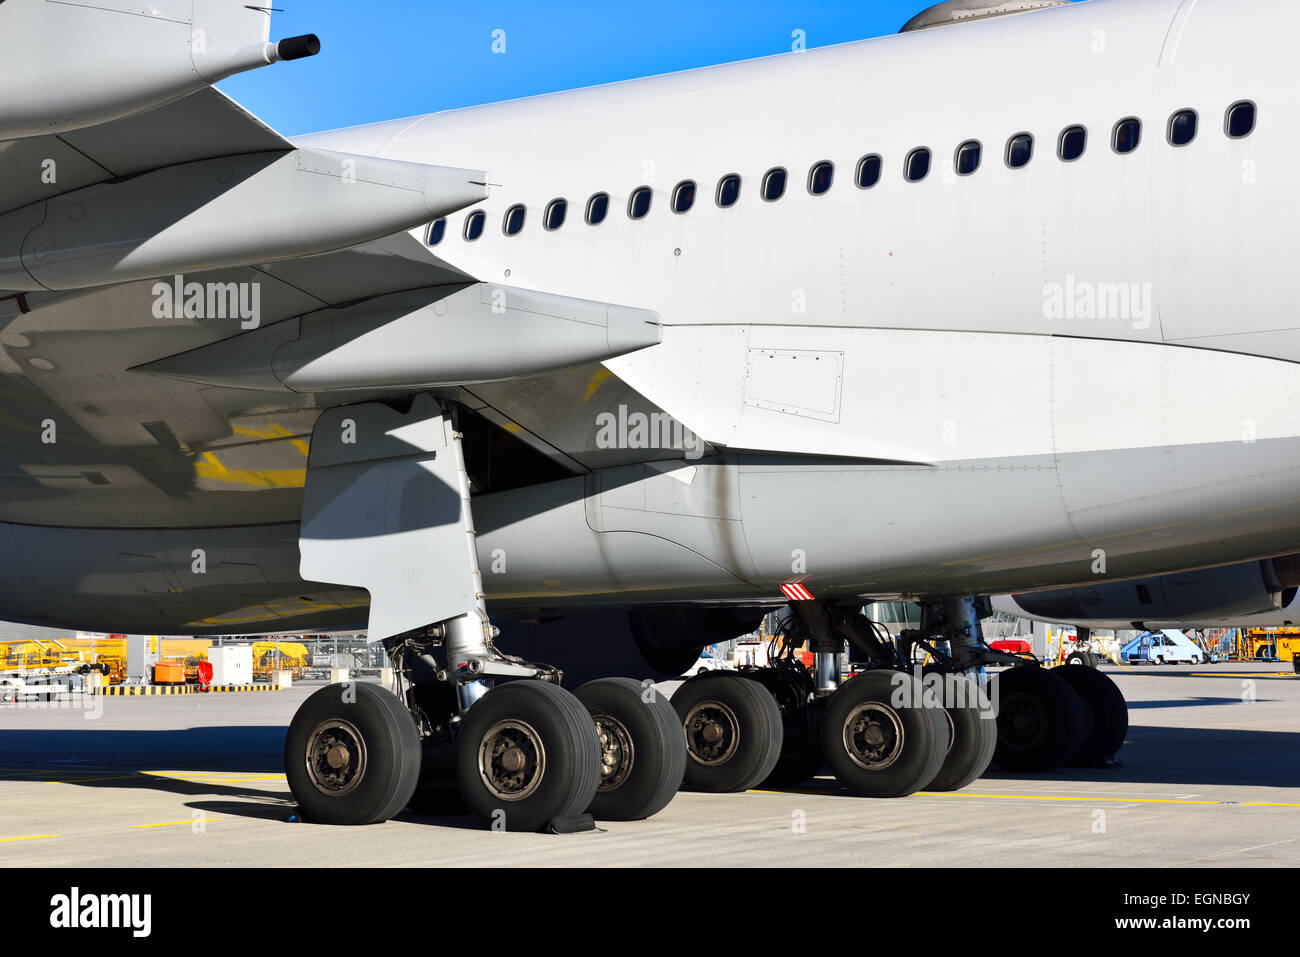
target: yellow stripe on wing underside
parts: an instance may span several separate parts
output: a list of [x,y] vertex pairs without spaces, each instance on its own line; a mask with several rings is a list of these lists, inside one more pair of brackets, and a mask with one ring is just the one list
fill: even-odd
[[[242,450],[237,448],[226,453],[215,451],[202,453],[195,465],[195,477],[252,488],[302,488],[305,484],[305,468],[287,469],[246,469],[229,467],[219,458],[223,454],[241,454]],[[263,427],[232,426],[233,433],[241,437],[274,441],[278,439],[286,440],[305,460],[308,456],[309,444],[306,438],[291,438],[296,433],[276,423],[269,423]]]
[[195,465],[195,475],[200,478],[256,488],[301,488],[305,486],[305,469],[272,469],[256,470],[227,468],[214,453],[208,452],[203,454]]

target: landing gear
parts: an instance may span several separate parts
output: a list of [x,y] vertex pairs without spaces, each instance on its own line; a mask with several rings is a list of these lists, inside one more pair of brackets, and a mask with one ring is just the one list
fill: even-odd
[[1059,675],[1074,691],[1081,702],[1084,716],[1084,734],[1082,742],[1069,763],[1078,767],[1105,767],[1113,760],[1123,743],[1128,729],[1128,712],[1126,703],[1117,685],[1108,675],[1094,669],[1065,668],[1058,670]]
[[822,722],[822,743],[826,760],[842,784],[856,794],[874,797],[900,797],[916,792],[936,777],[943,764],[948,744],[948,728],[941,710],[924,706],[922,683],[914,676],[895,671],[884,670],[861,673],[848,681],[831,696]]
[[[1047,671],[1033,658],[991,650],[983,641],[979,623],[990,611],[986,599],[967,597],[923,602],[921,629],[901,632],[899,641],[909,661],[912,644],[924,649],[944,668],[952,672],[979,669],[989,665],[1013,665],[991,679],[989,697],[997,709],[997,744],[991,761],[1007,771],[1051,772],[1076,759],[1093,762],[1109,760],[1124,738],[1116,729],[1127,726],[1127,710],[1121,695],[1110,679],[1096,671],[1097,658],[1088,629],[1079,629],[1079,645],[1066,662],[1078,666]],[[1096,696],[1101,719],[1095,740],[1088,731],[1081,688]],[[1109,749],[1105,757],[1097,757],[1096,752]]]
[[735,673],[712,672],[687,680],[672,696],[672,705],[685,731],[688,756],[684,779],[685,787],[710,792],[744,791],[757,785],[771,774],[781,754],[782,738],[781,714],[771,694],[759,683]]
[[[1083,741],[1085,728],[1082,703],[1067,681],[1057,672],[1031,666],[1008,668],[995,676],[990,681],[991,696],[998,706],[998,743],[992,761],[1005,771],[1045,772],[1059,769],[1073,758]],[[1070,671],[1094,673],[1091,669],[1066,669]]]
[[420,772],[420,744],[414,721],[403,705],[388,691],[373,684],[347,683],[332,685],[317,691],[302,704],[289,726],[285,747],[285,764],[288,783],[306,819],[323,824],[357,825],[383,822],[401,810],[413,796]]
[[599,820],[624,821],[648,818],[667,806],[680,786],[688,760],[681,722],[669,700],[653,688],[627,678],[607,678],[590,682],[577,689],[575,696],[588,711],[594,721],[601,748],[600,783],[590,807],[591,814]]
[[929,791],[954,791],[965,787],[984,774],[992,760],[998,741],[996,716],[988,700],[976,682],[966,676],[950,675],[948,679],[954,692],[952,702],[943,710],[949,733],[949,743],[942,766],[936,776],[922,789]]
[[550,824],[557,829],[580,818],[591,804],[601,780],[601,747],[594,723],[578,699],[557,686],[543,681],[514,681],[489,690],[466,713],[457,744],[455,764],[459,791],[471,811],[497,828],[512,831],[536,831]]
[[420,394],[405,412],[380,402],[329,409],[317,419],[310,448],[299,542],[302,573],[318,580],[363,587],[370,591],[369,638],[383,641],[394,666],[398,695],[374,686],[356,685],[358,697],[389,716],[353,720],[349,712],[305,707],[294,720],[287,757],[291,787],[310,817],[348,823],[383,821],[410,801],[421,776],[421,751],[427,761],[418,804],[442,804],[452,777],[466,806],[489,822],[510,830],[578,830],[595,826],[587,813],[600,779],[601,749],[595,725],[581,703],[560,687],[557,669],[502,654],[492,642],[498,633],[488,617],[478,562],[463,439],[449,412],[431,394]]

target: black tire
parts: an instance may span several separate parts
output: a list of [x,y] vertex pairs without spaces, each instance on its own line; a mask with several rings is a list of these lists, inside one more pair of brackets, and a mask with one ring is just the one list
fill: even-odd
[[922,790],[933,791],[956,791],[966,786],[987,772],[997,745],[997,722],[987,698],[977,684],[969,677],[960,676],[970,687],[962,689],[966,696],[945,709],[950,739],[943,763],[938,773]]
[[688,754],[683,783],[688,789],[716,793],[744,791],[756,786],[770,775],[780,757],[783,739],[781,715],[773,697],[759,682],[734,673],[711,672],[686,681],[673,693],[671,703],[685,732]]
[[647,689],[632,678],[597,679],[579,687],[574,694],[594,719],[602,747],[601,781],[589,810],[596,819],[614,821],[642,820],[656,814],[668,805],[678,790],[685,772],[687,756],[682,724],[667,697],[653,688]]
[[1086,664],[1090,667],[1095,669],[1099,666],[1101,659],[1097,652],[1089,651],[1085,653],[1087,659]]
[[[601,749],[595,726],[583,705],[569,692],[544,680],[515,680],[491,689],[469,708],[463,720],[455,758],[457,785],[469,810],[494,827],[512,831],[537,832],[553,820],[578,818],[590,806],[600,781]],[[523,760],[523,766],[511,770],[506,761]]]
[[1079,767],[1094,767],[1103,765],[1117,754],[1123,744],[1128,728],[1128,708],[1122,693],[1115,682],[1107,675],[1093,669],[1067,669],[1060,674],[1080,698],[1085,711],[1085,735],[1069,765]]
[[1082,703],[1069,684],[1056,672],[1033,666],[1015,666],[995,675],[990,681],[990,696],[998,710],[998,742],[993,761],[1001,769],[1017,772],[1043,772],[1057,770],[1070,761],[1078,750],[1084,734],[1084,716]]
[[[305,819],[321,824],[358,825],[381,823],[403,810],[416,789],[420,767],[420,743],[413,718],[393,694],[376,684],[344,683],[324,687],[304,701],[291,722],[285,741],[285,766],[288,783]],[[332,767],[332,760],[346,762]]]
[[1087,659],[1084,653],[1076,651],[1067,656],[1064,662],[1067,665],[1087,665]]
[[944,762],[948,743],[948,727],[942,708],[924,706],[922,681],[913,675],[890,670],[878,670],[861,673],[843,684],[831,697],[822,720],[822,745],[826,761],[842,785],[857,794],[872,797],[902,797],[921,789],[935,778]]

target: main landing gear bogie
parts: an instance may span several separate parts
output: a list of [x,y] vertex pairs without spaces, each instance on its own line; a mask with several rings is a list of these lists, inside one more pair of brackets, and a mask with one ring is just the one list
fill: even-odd
[[[863,672],[828,694],[814,694],[810,683],[784,673],[786,668],[761,668],[730,675],[716,673],[687,681],[672,698],[688,741],[687,788],[718,791],[791,787],[806,781],[827,764],[842,785],[857,795],[898,798],[921,790],[954,790],[970,783],[988,768],[996,741],[996,725],[987,701],[973,681],[961,675],[955,679],[968,694],[946,709],[928,700],[921,681],[914,675],[885,668]],[[751,695],[756,686],[765,688],[781,719],[779,735],[768,710]],[[779,758],[765,776],[761,770],[775,752]]]

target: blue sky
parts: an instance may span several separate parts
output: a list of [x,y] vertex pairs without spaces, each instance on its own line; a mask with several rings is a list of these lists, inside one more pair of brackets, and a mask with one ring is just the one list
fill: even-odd
[[[674,71],[790,51],[794,30],[803,30],[808,48],[894,33],[928,0],[866,0],[814,3],[700,0],[656,0],[652,3],[580,0],[551,4],[532,2],[441,3],[434,0],[280,0],[271,25],[273,39],[314,31],[322,39],[322,53],[313,59],[276,65],[222,82],[221,88],[277,130],[292,135]],[[493,31],[504,31],[505,53],[493,53]]]

